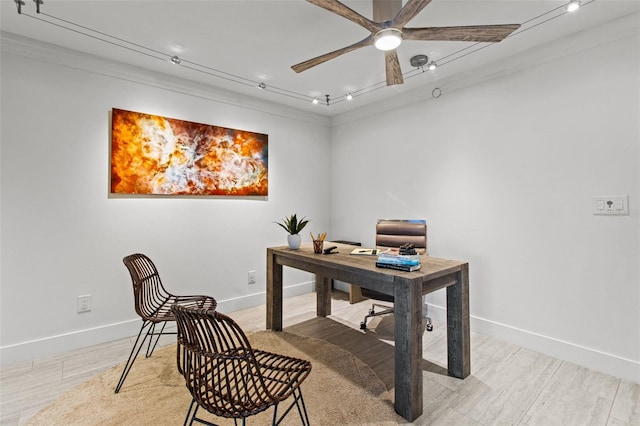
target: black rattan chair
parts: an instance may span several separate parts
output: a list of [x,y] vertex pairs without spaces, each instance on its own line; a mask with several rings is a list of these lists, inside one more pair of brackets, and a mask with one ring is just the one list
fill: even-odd
[[[122,259],[131,276],[133,286],[135,311],[142,318],[142,325],[114,393],[119,392],[145,341],[149,339],[146,356],[151,357],[161,335],[166,334],[177,334],[176,330],[164,332],[167,322],[176,321],[170,306],[177,304],[209,309],[216,309],[217,303],[213,297],[200,295],[184,296],[179,296],[168,293],[163,286],[158,272],[152,261],[143,254],[132,254]],[[160,330],[156,332],[156,325],[162,324]],[[141,340],[144,331],[144,336]]]
[[[312,369],[309,361],[272,353],[252,348],[243,331],[231,318],[217,311],[174,305],[172,309],[177,321],[178,331],[178,345],[177,362],[179,372],[184,376],[187,388],[193,397],[184,424],[191,424],[195,421],[210,425],[211,423],[195,416],[200,407],[217,416],[234,419],[234,424],[242,418],[242,426],[246,424],[246,418],[274,407],[271,425],[279,425],[295,405],[299,413],[303,425],[310,425],[300,386]],[[278,418],[278,403],[287,400],[291,395],[294,399]]]

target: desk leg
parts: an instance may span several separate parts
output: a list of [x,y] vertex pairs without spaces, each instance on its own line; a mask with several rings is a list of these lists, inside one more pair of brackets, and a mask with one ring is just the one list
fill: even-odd
[[457,275],[457,284],[447,287],[447,335],[448,357],[448,374],[458,378],[466,378],[470,373],[470,336],[469,313],[469,288],[468,265],[465,264]]
[[421,366],[422,360],[422,286],[420,280],[405,280],[397,278],[395,285],[394,305],[395,313],[395,411],[409,421],[413,421],[423,413],[423,379]]
[[361,288],[361,287],[354,285],[350,284],[349,287],[350,287],[349,294],[349,300],[350,304],[358,303],[359,302],[365,299],[362,295]]
[[325,317],[331,314],[331,278],[323,277],[316,275],[316,279],[315,286],[316,284],[317,302],[317,316]]
[[267,266],[266,277],[267,281],[266,296],[266,328],[276,331],[282,331],[283,325],[283,286],[282,282],[283,276],[283,266],[275,262],[274,255],[270,249],[267,249]]

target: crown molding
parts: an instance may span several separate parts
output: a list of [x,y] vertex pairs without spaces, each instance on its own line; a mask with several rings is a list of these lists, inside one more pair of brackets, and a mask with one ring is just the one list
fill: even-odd
[[587,50],[601,47],[631,37],[638,37],[640,33],[640,12],[622,18],[613,20],[588,30],[579,32],[565,38],[530,49],[487,66],[466,71],[451,77],[436,80],[411,91],[387,97],[382,101],[365,105],[356,109],[332,116],[319,115],[232,91],[172,76],[47,43],[5,32],[0,30],[0,51],[38,61],[99,74],[227,104],[259,111],[264,113],[329,127],[334,127],[417,103],[437,100],[432,97],[432,89],[439,88],[444,96],[450,93],[487,81],[501,77]]

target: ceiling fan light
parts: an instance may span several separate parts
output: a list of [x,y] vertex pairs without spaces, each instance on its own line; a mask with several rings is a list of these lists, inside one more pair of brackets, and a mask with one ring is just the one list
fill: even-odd
[[383,51],[387,51],[392,50],[396,48],[401,44],[402,40],[402,32],[394,28],[388,28],[382,30],[375,34],[374,39],[374,44],[376,48]]
[[571,0],[567,5],[566,10],[569,12],[573,12],[579,9],[581,5],[581,2],[576,0]]

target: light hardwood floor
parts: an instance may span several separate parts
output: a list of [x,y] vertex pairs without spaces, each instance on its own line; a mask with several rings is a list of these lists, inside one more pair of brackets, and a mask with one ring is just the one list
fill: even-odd
[[[640,384],[631,383],[495,339],[471,333],[471,375],[463,381],[446,375],[446,332],[444,324],[435,322],[433,332],[425,332],[423,338],[424,414],[412,424],[419,425],[603,425],[611,426],[640,425]],[[23,425],[39,410],[73,387],[99,372],[126,360],[133,343],[133,337],[2,369],[0,373],[0,424],[5,425]],[[284,303],[284,326],[286,331],[324,339],[352,352],[372,368],[390,390],[393,386],[393,315],[372,319],[366,333],[359,330],[359,324],[371,304],[366,301],[350,305],[346,293],[334,292],[331,318],[315,317],[315,293],[286,299]],[[229,314],[248,332],[265,328],[265,305]],[[174,338],[168,337],[161,344],[172,344]]]

